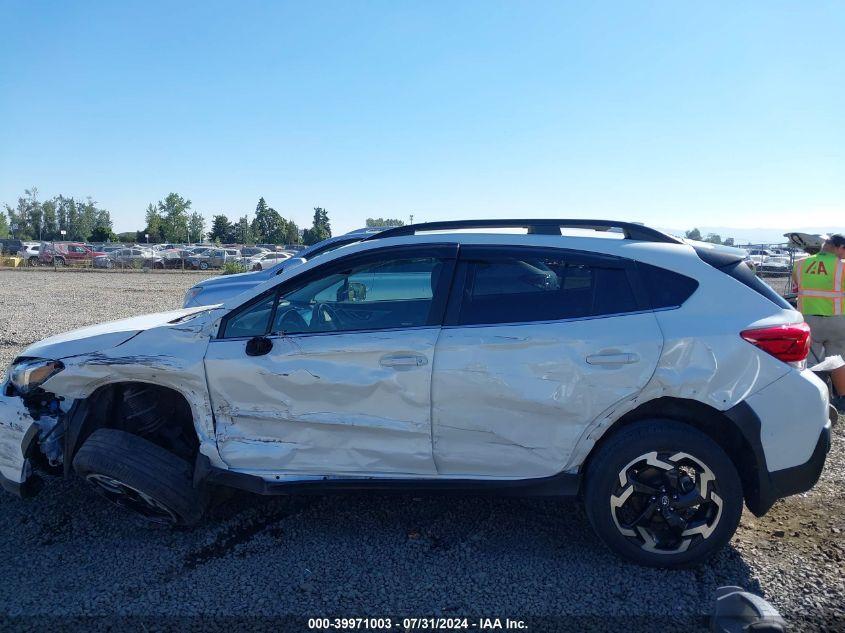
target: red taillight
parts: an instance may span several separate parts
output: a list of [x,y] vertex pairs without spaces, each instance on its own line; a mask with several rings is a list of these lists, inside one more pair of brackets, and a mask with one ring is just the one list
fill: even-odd
[[810,329],[806,323],[801,323],[746,330],[741,333],[741,337],[757,347],[784,362],[798,362],[807,359],[811,344]]

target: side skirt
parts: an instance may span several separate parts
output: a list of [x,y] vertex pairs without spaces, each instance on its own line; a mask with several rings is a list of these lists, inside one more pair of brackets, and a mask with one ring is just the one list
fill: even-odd
[[194,485],[209,484],[229,487],[263,495],[320,494],[340,492],[355,492],[370,491],[384,493],[392,492],[401,493],[463,494],[478,495],[489,494],[501,496],[566,497],[577,496],[580,487],[581,476],[577,474],[561,473],[548,477],[516,480],[428,479],[347,478],[326,477],[318,480],[287,482],[271,482],[254,475],[229,471],[212,466],[208,458],[200,453],[195,464]]

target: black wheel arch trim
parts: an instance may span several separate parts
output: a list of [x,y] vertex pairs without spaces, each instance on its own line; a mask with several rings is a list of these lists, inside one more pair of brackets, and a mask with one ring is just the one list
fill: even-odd
[[797,466],[769,472],[761,439],[761,421],[750,405],[743,401],[724,412],[740,431],[750,447],[755,461],[756,485],[750,489],[744,491],[746,506],[757,517],[763,516],[772,506],[777,499],[807,491],[813,487],[820,477],[831,442],[831,427],[829,422],[821,431],[814,450],[809,460]]

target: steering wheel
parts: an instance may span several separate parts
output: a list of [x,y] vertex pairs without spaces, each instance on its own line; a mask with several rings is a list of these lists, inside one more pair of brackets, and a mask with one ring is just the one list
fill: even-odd
[[305,332],[309,330],[308,325],[303,317],[294,308],[290,308],[285,311],[281,317],[281,319],[277,318],[277,326],[273,329],[280,329],[284,332],[290,331],[295,332]]
[[335,331],[339,329],[339,319],[334,309],[326,303],[321,302],[314,305],[311,322],[312,330],[314,329],[315,323],[319,328],[318,332],[324,330]]

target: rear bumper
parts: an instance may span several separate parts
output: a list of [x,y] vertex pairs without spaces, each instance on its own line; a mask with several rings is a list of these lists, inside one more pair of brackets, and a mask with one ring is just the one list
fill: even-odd
[[831,446],[831,426],[829,422],[822,430],[810,459],[806,462],[797,466],[776,471],[769,473],[772,487],[772,491],[776,499],[804,492],[812,488],[817,482],[823,469],[826,458]]
[[817,434],[815,444],[810,456],[805,462],[790,467],[772,471],[768,469],[766,457],[761,439],[761,420],[747,403],[743,402],[726,412],[743,435],[751,451],[746,464],[738,464],[741,470],[745,469],[747,476],[743,478],[745,502],[749,510],[756,516],[763,516],[778,499],[810,490],[818,482],[831,444],[831,423],[828,419]]

